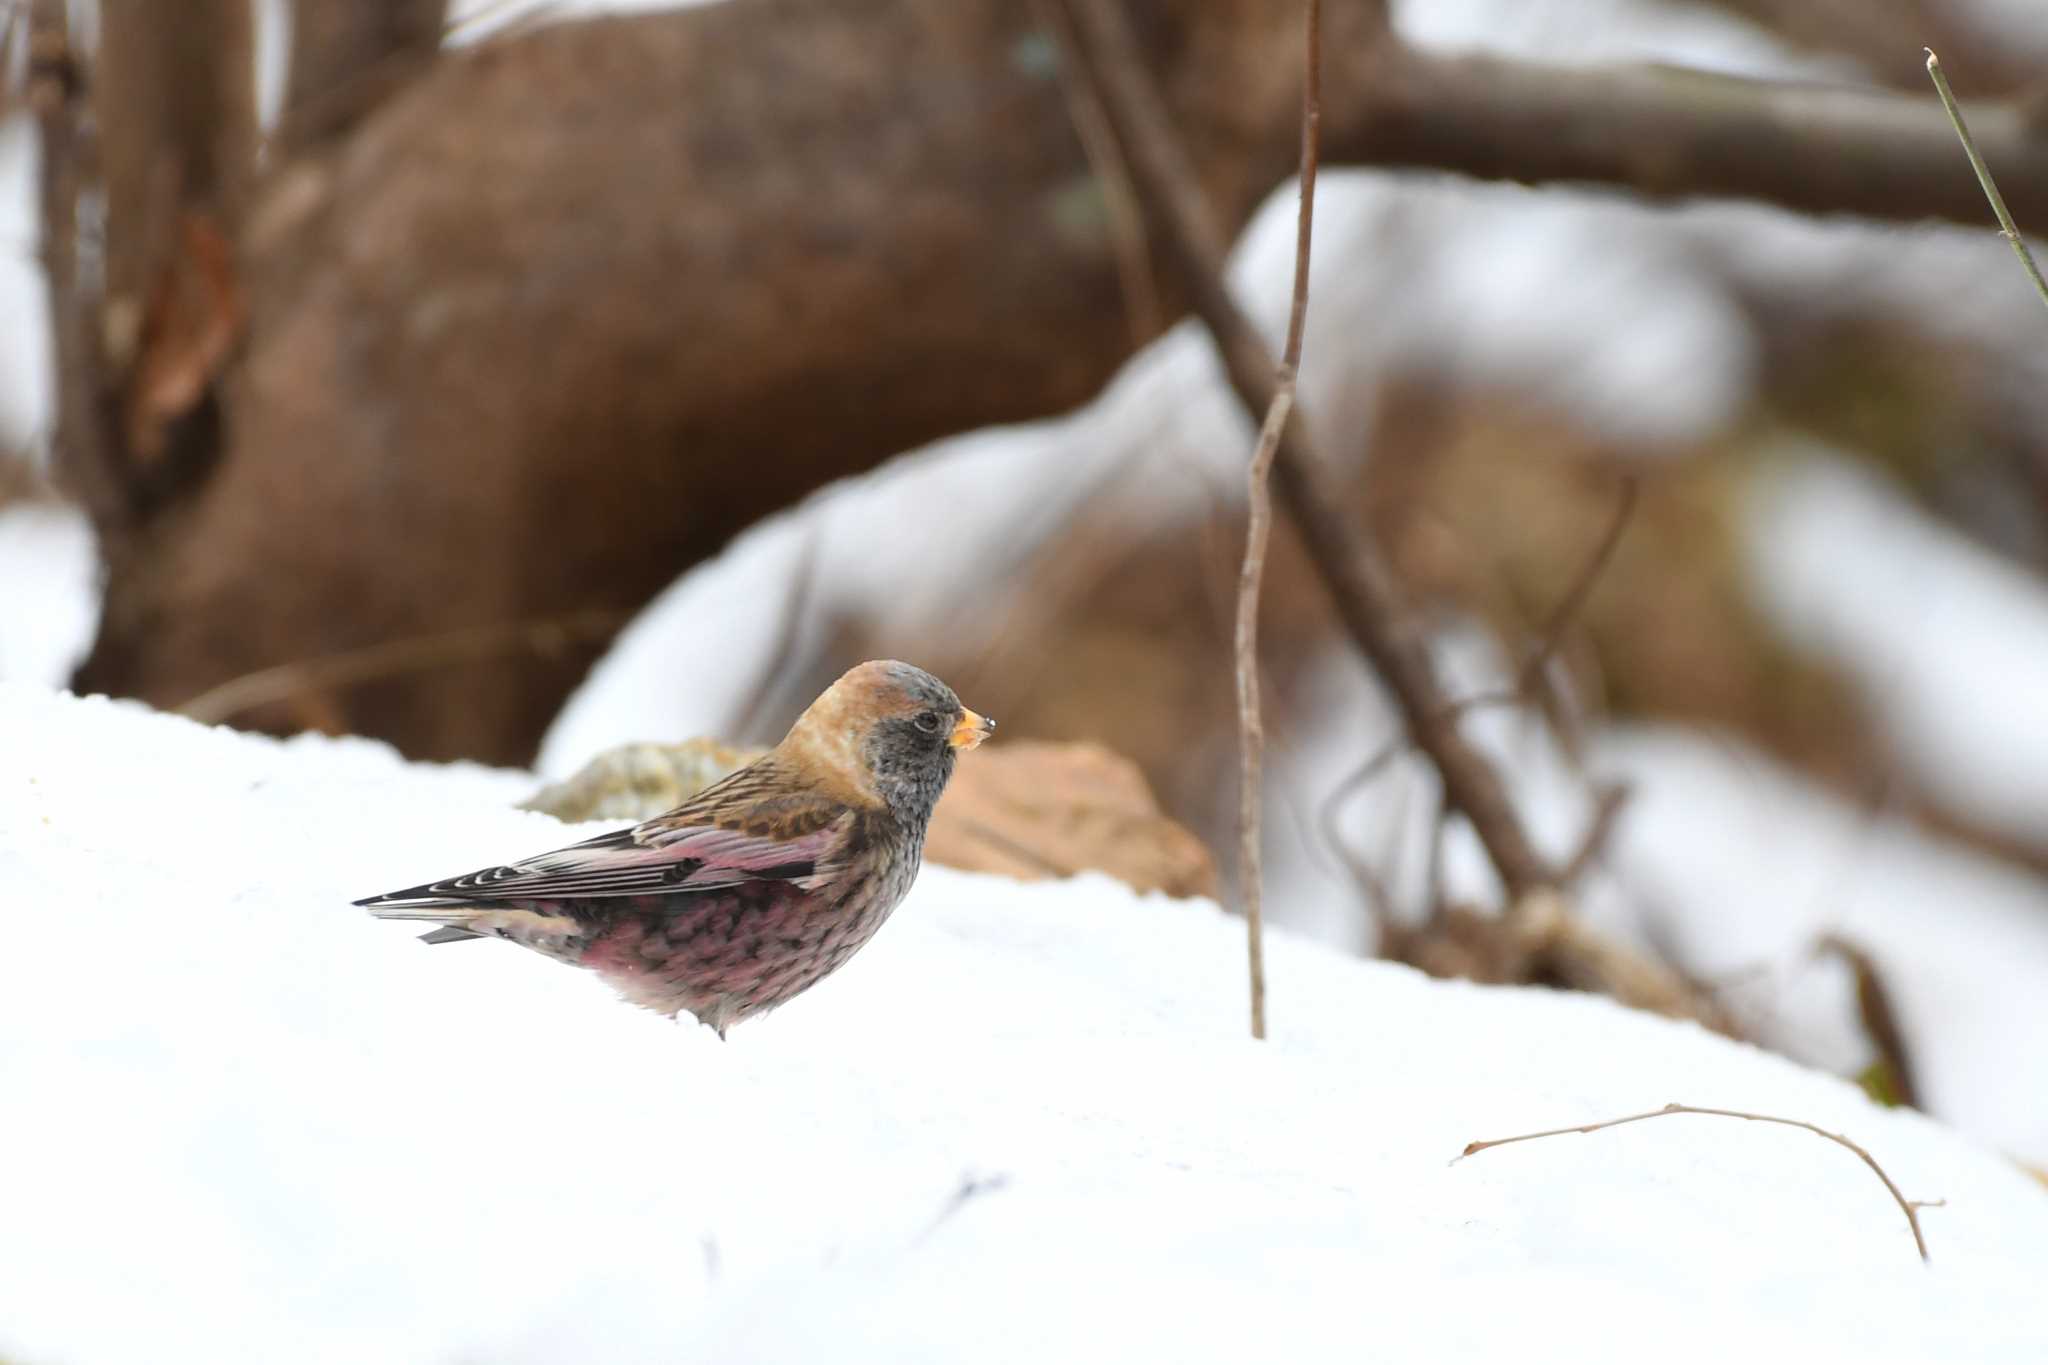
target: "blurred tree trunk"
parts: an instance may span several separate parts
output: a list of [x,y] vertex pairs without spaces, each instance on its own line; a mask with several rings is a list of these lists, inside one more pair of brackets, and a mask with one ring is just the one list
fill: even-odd
[[188,211],[206,215],[223,235],[231,237],[247,200],[256,142],[252,7],[248,0],[188,0],[172,6],[157,0],[102,0],[101,48],[93,88],[100,143],[99,163],[106,193],[106,307],[114,318],[132,310],[137,320],[176,248],[179,218]]
[[90,79],[91,134],[60,140],[66,163],[46,170],[45,230],[64,235],[66,257],[80,196],[96,188],[104,195],[105,226],[98,270],[52,272],[62,360],[59,424],[60,470],[89,496],[110,561],[131,554],[130,536],[166,487],[216,456],[220,444],[212,388],[233,347],[240,315],[231,246],[249,200],[256,145],[252,8],[246,0],[193,0],[170,6],[155,0],[102,0],[98,57]]
[[[336,138],[278,153],[236,240],[238,270],[214,296],[218,317],[245,292],[249,329],[219,387],[220,458],[153,510],[133,564],[110,562],[100,634],[74,684],[178,707],[230,678],[416,642],[434,660],[486,636],[521,642],[496,656],[342,682],[316,668],[291,673],[320,680],[233,718],[278,729],[317,725],[383,736],[420,756],[522,761],[595,652],[588,634],[517,626],[629,612],[744,526],[829,481],[950,432],[1057,412],[1089,399],[1132,350],[1109,198],[1077,135],[1055,43],[1017,0],[747,0],[668,13],[583,20],[446,54]],[[1270,0],[1135,0],[1133,11],[1208,193],[1232,232],[1293,168],[1299,135],[1298,15]],[[344,26],[294,72],[302,103],[369,57],[395,30]],[[1330,50],[1362,57],[1373,33],[1371,7],[1347,5],[1330,15]],[[1333,119],[1361,82],[1332,79]],[[369,6],[301,5],[341,21]],[[1167,291],[1161,324],[1183,305]]]
[[412,79],[438,50],[447,19],[448,0],[295,0],[282,130],[296,148],[327,140],[347,130],[378,103]]

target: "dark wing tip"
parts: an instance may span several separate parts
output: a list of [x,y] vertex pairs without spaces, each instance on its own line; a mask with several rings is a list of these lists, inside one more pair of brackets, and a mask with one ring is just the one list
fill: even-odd
[[454,905],[467,903],[463,898],[448,896],[444,883],[431,883],[351,901],[352,906],[371,908],[398,905],[421,907],[436,904]]
[[460,876],[447,878],[354,901],[353,906],[374,908],[381,906],[403,905],[416,908],[438,905],[451,906],[489,903],[494,899],[490,894],[491,883],[519,876],[520,868],[498,865]]

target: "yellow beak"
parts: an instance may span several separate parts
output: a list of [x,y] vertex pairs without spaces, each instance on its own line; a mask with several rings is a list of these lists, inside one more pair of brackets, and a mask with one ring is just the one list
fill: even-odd
[[971,750],[980,744],[995,729],[995,721],[963,708],[962,716],[950,733],[948,742],[955,750]]

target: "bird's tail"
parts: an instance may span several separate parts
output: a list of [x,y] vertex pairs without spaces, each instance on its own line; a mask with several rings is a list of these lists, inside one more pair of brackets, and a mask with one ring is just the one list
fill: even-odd
[[580,948],[585,927],[574,915],[503,903],[458,901],[451,898],[420,894],[396,893],[356,902],[377,918],[426,922],[440,926],[421,936],[424,943],[439,944],[483,937],[505,938],[540,952],[573,960]]
[[468,927],[480,917],[494,913],[492,908],[471,903],[423,898],[414,899],[393,896],[371,898],[355,902],[380,919],[430,922],[442,926],[421,936],[421,942],[433,944],[463,941],[486,936]]

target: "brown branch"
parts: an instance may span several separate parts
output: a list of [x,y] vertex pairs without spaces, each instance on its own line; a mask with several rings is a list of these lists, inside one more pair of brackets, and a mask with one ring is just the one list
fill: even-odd
[[[1415,741],[1440,771],[1448,800],[1476,829],[1512,900],[1554,882],[1554,875],[1528,837],[1492,765],[1441,715],[1444,702],[1425,643],[1412,632],[1391,576],[1374,549],[1343,515],[1341,490],[1311,446],[1299,414],[1281,430],[1273,473],[1278,491],[1335,603],[1340,619],[1391,691]],[[1136,186],[1167,248],[1167,264],[1181,279],[1218,346],[1231,384],[1251,413],[1270,412],[1279,389],[1272,356],[1223,283],[1224,242],[1185,152],[1176,137],[1123,15],[1109,0],[1063,0],[1083,38],[1085,63],[1125,153]]]
[[[1549,663],[1611,561],[1639,501],[1639,480],[1625,476],[1613,516],[1592,553],[1553,609],[1541,635],[1522,661],[1514,689],[1484,692],[1444,703],[1437,718],[1446,725],[1473,711],[1536,700]],[[1392,736],[1324,799],[1317,823],[1325,839],[1347,864],[1357,867],[1344,848],[1335,823],[1337,810],[1350,795],[1368,785],[1408,745],[1406,732]],[[1600,850],[1627,794],[1611,786],[1596,796],[1594,821],[1561,878],[1562,885],[1573,885]]]
[[[1759,80],[1659,66],[1569,67],[1482,56],[1447,56],[1392,46],[1353,56],[1352,98],[1332,101],[1323,136],[1326,161],[1394,168],[1408,167],[1525,183],[1580,182],[1621,187],[1653,200],[1729,197],[1759,200],[1809,214],[1849,213],[1885,220],[1943,219],[1968,225],[1982,221],[1981,197],[1967,168],[1956,161],[1952,134],[1936,99],[1871,89]],[[2048,223],[2048,141],[2016,104],[1989,104],[1968,111],[1986,159],[2013,193],[2013,207],[2022,217]]]
[[[1445,806],[1470,822],[1507,892],[1510,905],[1501,925],[1514,957],[1575,988],[1601,991],[1631,1006],[1721,1024],[1715,1012],[1671,969],[1597,936],[1572,915],[1557,892],[1558,874],[1534,848],[1491,762],[1460,733],[1426,648],[1374,546],[1342,515],[1342,492],[1312,448],[1298,412],[1281,430],[1273,472],[1281,497],[1333,599],[1340,620],[1390,691],[1413,742],[1437,769]],[[1223,283],[1222,239],[1120,12],[1110,0],[1061,0],[1076,17],[1088,75],[1100,92],[1143,201],[1165,248],[1165,264],[1179,276],[1221,352],[1227,375],[1248,411],[1269,412],[1279,390],[1271,356]]]
[[1851,970],[1856,987],[1859,1018],[1885,1072],[1893,1101],[1911,1108],[1923,1108],[1915,1065],[1889,991],[1876,961],[1867,950],[1839,934],[1824,935],[1815,945],[1815,955],[1838,955]]
[[1740,1036],[1732,1018],[1667,964],[1590,929],[1571,909],[1561,893],[1546,887],[1517,901],[1504,921],[1515,954],[1526,964],[1518,979],[1543,981],[1564,987],[1604,995],[1630,1007],[1678,1018],[1688,1018],[1731,1036]]
[[85,159],[84,76],[69,42],[66,0],[36,0],[31,13],[28,99],[39,125],[39,176],[40,250],[47,283],[56,374],[53,467],[60,482],[85,507],[101,536],[102,554],[117,555],[124,549],[120,533],[130,525],[132,508],[112,445],[113,434],[102,398],[102,368],[92,320],[98,313],[97,296],[83,287],[78,269],[77,228],[81,160]]
[[1603,855],[1622,812],[1631,794],[1631,787],[1625,781],[1605,784],[1596,792],[1592,817],[1578,847],[1565,866],[1562,875],[1563,884],[1568,887],[1576,885]]
[[495,624],[381,642],[361,649],[265,668],[214,686],[172,709],[176,713],[205,724],[221,724],[259,706],[302,698],[332,689],[344,689],[399,676],[492,659],[527,651],[550,653],[576,640],[607,639],[632,616],[631,611],[594,609],[547,620]]
[[1254,1038],[1265,1038],[1265,992],[1262,903],[1262,816],[1264,739],[1257,658],[1257,621],[1271,521],[1268,478],[1295,401],[1307,310],[1315,182],[1318,165],[1320,114],[1320,0],[1307,0],[1301,162],[1292,302],[1286,342],[1248,473],[1248,518],[1245,551],[1239,579],[1234,646],[1241,763],[1239,815],[1240,856],[1239,885],[1247,928],[1251,1031]]
[[1452,1164],[1490,1148],[1562,1135],[1584,1134],[1664,1116],[1682,1114],[1726,1117],[1802,1129],[1839,1145],[1854,1153],[1875,1173],[1905,1215],[1922,1262],[1930,1259],[1917,1211],[1923,1208],[1943,1206],[1944,1201],[1909,1201],[1871,1154],[1853,1140],[1805,1121],[1743,1111],[1670,1103],[1659,1109],[1580,1126],[1561,1128],[1469,1143]]

